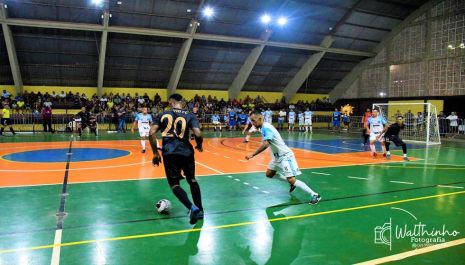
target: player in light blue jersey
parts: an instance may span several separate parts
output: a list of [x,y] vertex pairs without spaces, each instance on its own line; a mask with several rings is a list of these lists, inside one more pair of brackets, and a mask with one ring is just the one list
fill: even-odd
[[302,111],[299,111],[298,116],[299,127],[299,131],[302,132],[304,131],[304,115]]
[[293,131],[296,117],[296,114],[293,109],[290,109],[289,113],[288,114],[288,119],[289,131]]
[[264,113],[265,122],[267,122],[271,124],[272,124],[272,118],[273,112],[269,107]]
[[261,131],[263,139],[261,146],[254,152],[244,157],[249,160],[261,153],[270,147],[272,152],[272,159],[268,166],[266,173],[266,177],[273,178],[277,172],[281,180],[286,180],[290,185],[290,192],[293,192],[297,187],[310,195],[310,204],[316,204],[321,200],[321,196],[312,190],[308,185],[301,181],[296,179],[296,176],[302,174],[298,167],[296,159],[293,152],[284,142],[279,133],[273,125],[264,121],[263,115],[259,112],[254,112],[250,118],[254,126]]
[[309,132],[312,133],[312,120],[313,112],[309,110],[309,108],[308,107],[304,113],[305,123],[304,121],[305,127],[305,132]]
[[377,109],[373,109],[372,113],[372,117],[369,118],[367,122],[367,133],[371,136],[369,137],[370,143],[370,148],[372,153],[372,157],[375,158],[377,154],[376,152],[375,141],[379,141],[381,145],[383,152],[383,156],[386,156],[386,151],[385,147],[384,138],[382,137],[382,133],[387,123],[386,119],[383,116],[379,115],[379,113]]
[[140,140],[142,148],[142,153],[146,153],[146,140],[148,140],[149,132],[150,132],[150,128],[153,122],[152,114],[148,114],[148,110],[146,106],[142,108],[142,113],[137,113],[135,117],[134,122],[131,129],[131,132],[134,133],[135,125],[136,127],[137,124],[140,137],[141,140]]
[[219,114],[216,111],[216,113],[212,115],[211,120],[212,123],[214,127],[214,131],[217,131],[219,129],[220,133],[222,130],[222,128]]

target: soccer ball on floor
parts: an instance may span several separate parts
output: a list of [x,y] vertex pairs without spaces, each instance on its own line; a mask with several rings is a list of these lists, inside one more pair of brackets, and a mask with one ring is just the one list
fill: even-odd
[[160,199],[156,204],[156,208],[158,212],[159,213],[164,214],[168,213],[171,208],[171,202],[169,200],[165,199]]

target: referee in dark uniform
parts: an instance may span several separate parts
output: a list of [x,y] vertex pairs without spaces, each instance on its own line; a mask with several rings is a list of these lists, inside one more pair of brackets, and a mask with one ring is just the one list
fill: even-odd
[[[153,126],[151,127],[149,140],[154,154],[153,164],[157,166],[161,163],[161,158],[158,150],[156,133],[161,130],[162,140],[162,153],[165,171],[168,182],[174,194],[185,207],[189,209],[190,223],[195,224],[198,219],[203,219],[203,209],[200,188],[195,178],[195,170],[194,149],[189,140],[189,128],[193,131],[195,137],[196,145],[195,149],[201,152],[203,151],[202,145],[203,141],[197,117],[186,109],[182,109],[182,96],[178,94],[174,94],[169,97],[168,102],[172,109],[159,114],[155,120]],[[183,178],[181,171],[182,171],[189,185],[194,203],[190,201],[186,192],[180,187],[180,182]]]
[[396,123],[392,124],[391,124],[385,128],[383,132],[384,133],[386,152],[387,150],[386,158],[389,160],[391,157],[390,150],[389,148],[392,141],[396,146],[401,146],[403,151],[403,158],[405,161],[409,161],[409,159],[407,155],[407,147],[406,145],[400,137],[399,135],[400,131],[404,129],[405,128],[403,116],[398,116],[396,119]]

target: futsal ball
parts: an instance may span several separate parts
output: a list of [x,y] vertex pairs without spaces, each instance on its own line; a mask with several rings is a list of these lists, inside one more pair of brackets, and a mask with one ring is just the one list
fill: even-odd
[[159,213],[164,214],[168,213],[171,208],[171,202],[169,200],[165,199],[162,199],[158,201],[156,205],[156,208]]

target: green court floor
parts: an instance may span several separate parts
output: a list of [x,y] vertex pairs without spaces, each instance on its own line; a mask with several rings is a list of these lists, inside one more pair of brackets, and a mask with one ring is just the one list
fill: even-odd
[[[228,174],[199,177],[206,213],[204,221],[193,226],[188,223],[186,210],[171,193],[165,179],[69,184],[60,250],[60,264],[353,264],[411,251],[430,240],[452,242],[465,239],[465,148],[459,145],[446,143],[441,146],[411,149],[408,155],[421,159],[414,162],[348,166],[312,169],[304,169],[300,179],[322,194],[323,200],[316,206],[307,205],[307,196],[298,190],[290,196],[287,183],[265,177],[263,173]],[[29,187],[0,188],[0,264],[51,264],[57,219],[55,215],[60,202],[61,184]],[[393,262],[397,264],[465,264],[465,243]],[[37,135],[0,138],[1,142],[20,141],[68,141],[69,135]],[[428,231],[446,231],[451,232],[443,236],[420,235],[401,238],[397,236],[399,229],[413,230],[420,223]],[[169,215],[161,215],[155,212],[155,201],[167,197],[174,205]],[[376,235],[375,230],[390,221],[391,233],[383,232],[384,239],[390,241],[391,245],[375,243]],[[312,140],[351,139],[354,137],[314,133]],[[136,139],[135,135],[110,134],[99,136],[99,141],[128,138]],[[302,139],[298,132],[282,135],[288,139]],[[222,137],[238,134],[224,132]],[[84,136],[82,140],[91,140],[93,136]],[[188,186],[183,182],[183,187],[188,191]],[[210,132],[209,137],[218,136]]]

